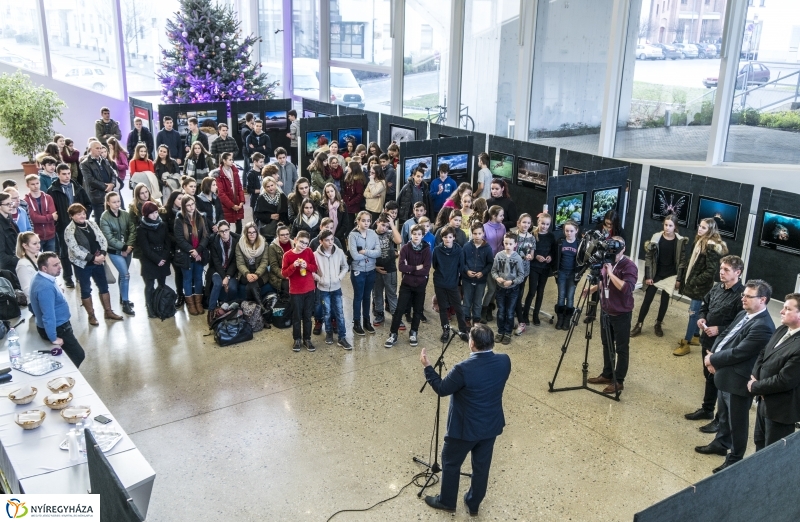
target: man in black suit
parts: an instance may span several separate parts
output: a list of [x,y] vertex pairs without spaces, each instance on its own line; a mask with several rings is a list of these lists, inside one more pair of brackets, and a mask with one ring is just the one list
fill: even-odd
[[762,280],[751,280],[746,283],[742,298],[743,309],[724,332],[718,336],[704,362],[709,371],[715,376],[714,380],[718,390],[719,429],[714,440],[709,445],[695,447],[696,451],[703,454],[727,455],[724,463],[712,471],[716,473],[743,459],[746,450],[749,428],[749,410],[752,403],[752,396],[747,388],[748,382],[758,355],[766,345],[775,330],[774,323],[767,310],[772,290],[769,284]]
[[800,294],[793,293],[786,296],[781,313],[782,326],[778,328],[763,351],[758,356],[748,388],[755,397],[758,403],[754,440],[757,451],[795,432],[795,423],[800,421],[800,335],[796,335],[800,329]]
[[503,390],[510,373],[511,365],[508,355],[494,353],[494,334],[487,325],[476,325],[470,330],[469,337],[470,357],[455,365],[444,379],[440,378],[428,360],[425,349],[421,350],[420,359],[423,365],[426,379],[439,396],[451,395],[446,434],[442,451],[442,475],[440,496],[425,496],[425,502],[433,508],[453,512],[456,508],[461,465],[469,452],[472,460],[472,477],[470,490],[464,495],[464,500],[471,515],[477,515],[479,506],[485,495],[495,439],[503,430],[505,423],[502,405]]
[[115,189],[119,180],[116,173],[107,160],[101,157],[101,145],[99,141],[94,141],[89,144],[89,154],[84,158],[79,167],[83,176],[85,188],[91,200],[93,216],[99,226],[101,216],[104,211],[105,195]]

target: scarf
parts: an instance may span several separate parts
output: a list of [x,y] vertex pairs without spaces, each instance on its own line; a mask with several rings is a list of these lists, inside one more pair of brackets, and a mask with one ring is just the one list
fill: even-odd
[[327,203],[328,213],[328,217],[332,220],[334,228],[334,233],[338,226],[338,217],[339,201],[334,200],[332,203],[330,200]]
[[310,217],[305,215],[306,214],[301,214],[301,219],[308,227],[312,229],[318,224],[320,219],[318,213],[314,212]]
[[225,166],[223,166],[220,170],[224,173],[227,178],[231,181],[231,182],[233,186],[233,173],[231,167]]
[[152,230],[156,230],[158,227],[162,222],[160,215],[155,221],[154,221],[145,216],[141,221],[142,226],[143,226]]
[[259,235],[255,248],[250,247],[247,242],[247,234],[243,234],[238,244],[242,252],[252,265],[257,258],[263,255],[266,241]]
[[198,195],[198,198],[207,203],[211,204],[211,222],[216,223],[218,219],[216,215],[216,207],[213,203],[214,194],[206,194],[202,192]]
[[343,177],[344,172],[342,166],[341,168],[341,165],[335,169],[329,168],[326,167],[326,171],[329,176],[335,180],[340,181]]
[[276,207],[277,208],[279,207],[280,197],[280,192],[276,191],[274,195],[270,196],[269,193],[265,192],[262,195],[267,202],[267,203]]

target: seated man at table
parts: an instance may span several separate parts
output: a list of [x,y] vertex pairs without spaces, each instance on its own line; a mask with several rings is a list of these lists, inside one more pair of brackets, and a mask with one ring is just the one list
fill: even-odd
[[30,289],[30,303],[34,313],[39,334],[44,339],[61,348],[78,368],[85,357],[84,350],[74,335],[70,321],[70,313],[68,304],[63,295],[62,290],[56,285],[56,278],[61,274],[62,268],[61,262],[57,254],[53,252],[44,252],[37,258],[37,264],[39,271],[33,279]]

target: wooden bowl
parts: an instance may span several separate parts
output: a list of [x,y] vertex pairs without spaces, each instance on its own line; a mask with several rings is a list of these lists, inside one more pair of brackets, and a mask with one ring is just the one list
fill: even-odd
[[16,404],[20,405],[24,405],[32,402],[36,395],[38,391],[36,387],[31,387],[33,393],[25,397],[16,397],[15,393],[21,390],[17,390],[8,394],[9,399]]
[[[46,412],[39,410],[28,410],[15,415],[14,417],[15,423],[21,427],[26,430],[31,430],[39,427],[43,422],[46,416]],[[39,414],[39,420],[29,421],[20,422],[19,416],[25,414]]]
[[67,397],[59,400],[55,400],[55,395],[49,395],[44,398],[44,404],[54,410],[60,410],[67,407],[73,398],[72,394],[68,392]]
[[88,406],[76,405],[78,406],[70,406],[61,410],[60,414],[64,420],[71,424],[78,423],[91,414],[91,408]]
[[53,386],[53,383],[58,379],[63,379],[61,378],[57,378],[52,380],[47,383],[47,386],[52,392],[57,393],[67,391],[73,388],[75,384],[74,378],[70,377],[65,377],[67,384],[57,387]]

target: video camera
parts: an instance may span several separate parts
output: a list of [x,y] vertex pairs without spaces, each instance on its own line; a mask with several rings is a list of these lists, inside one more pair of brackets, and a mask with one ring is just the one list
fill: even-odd
[[604,264],[612,264],[616,262],[616,257],[625,247],[625,243],[615,239],[603,239],[603,234],[597,230],[592,230],[585,233],[582,238],[578,250],[578,257],[580,269],[575,275],[574,279],[576,283],[582,278],[588,268],[593,279],[598,278]]

